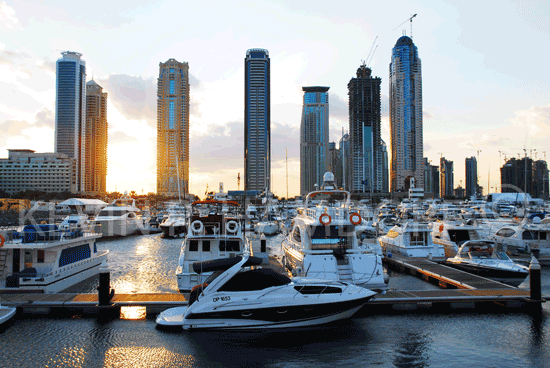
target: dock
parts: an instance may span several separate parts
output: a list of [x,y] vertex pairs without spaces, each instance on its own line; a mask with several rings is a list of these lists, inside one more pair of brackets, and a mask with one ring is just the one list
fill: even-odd
[[[394,257],[383,260],[386,266],[418,277],[441,288],[437,290],[391,290],[377,295],[361,309],[360,314],[382,313],[386,314],[407,311],[427,311],[436,312],[454,311],[462,309],[473,309],[477,312],[494,312],[498,310],[530,311],[540,309],[545,297],[533,301],[529,290],[517,288],[433,262],[429,260]],[[0,294],[0,304],[8,306],[16,307],[24,313],[45,314],[56,312],[80,315],[100,315],[112,310],[115,319],[119,316],[121,308],[130,307],[144,308],[146,314],[159,313],[169,308],[188,306],[187,294],[170,293],[115,294],[108,305],[99,306],[98,294],[48,294],[34,293],[30,294],[14,293],[12,294]]]

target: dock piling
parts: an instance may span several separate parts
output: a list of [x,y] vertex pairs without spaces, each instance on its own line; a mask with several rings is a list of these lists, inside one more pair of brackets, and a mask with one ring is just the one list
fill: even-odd
[[533,256],[530,263],[529,268],[530,295],[530,299],[534,301],[542,301],[541,286],[541,267],[537,259]]
[[260,248],[261,253],[263,253],[267,252],[267,243],[265,235],[262,232],[260,240]]
[[113,303],[110,302],[114,295],[114,289],[110,289],[110,272],[105,262],[100,266],[99,276],[98,297],[98,306],[109,306]]

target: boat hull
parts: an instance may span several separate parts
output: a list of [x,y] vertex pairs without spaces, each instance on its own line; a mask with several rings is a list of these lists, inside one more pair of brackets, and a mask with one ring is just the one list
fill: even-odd
[[471,264],[463,263],[458,263],[446,262],[446,265],[464,271],[499,282],[516,287],[520,285],[524,281],[528,275],[528,272],[523,272],[512,270],[506,270],[480,265]]

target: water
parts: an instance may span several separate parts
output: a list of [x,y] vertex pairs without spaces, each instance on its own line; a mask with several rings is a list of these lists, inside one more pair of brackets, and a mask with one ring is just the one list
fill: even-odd
[[[367,315],[361,311],[354,318],[326,325],[304,329],[290,329],[281,331],[227,332],[169,332],[157,330],[153,315],[146,318],[143,314],[128,312],[123,319],[103,321],[88,317],[18,314],[12,322],[0,332],[0,367],[294,367],[361,367],[368,366],[391,367],[542,367],[550,365],[550,305],[544,305],[542,314],[538,316],[515,312],[499,313],[477,313],[473,311],[433,314],[425,311],[396,314]],[[98,249],[110,249],[111,284],[117,293],[146,292],[178,292],[174,272],[182,239],[164,239],[157,234],[124,238],[99,242]],[[436,289],[437,287],[414,277],[391,272],[390,287],[402,290]],[[542,270],[543,294],[550,295],[550,267]],[[73,288],[79,292],[96,292],[97,279]],[[279,236],[268,239],[268,244],[274,251],[281,240]],[[529,287],[527,282],[520,287]]]

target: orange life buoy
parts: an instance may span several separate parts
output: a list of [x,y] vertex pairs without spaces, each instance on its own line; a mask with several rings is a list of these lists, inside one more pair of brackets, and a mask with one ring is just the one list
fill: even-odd
[[5,239],[1,234],[0,236],[0,247],[2,247],[4,245]]
[[444,230],[444,226],[442,223],[439,227],[439,232],[442,232]]
[[[331,216],[327,213],[323,213],[319,218],[319,222],[323,225],[329,225],[331,222]],[[323,219],[325,218],[327,218],[325,222]]]
[[360,224],[362,220],[360,215],[357,213],[352,213],[350,216],[350,220],[352,224],[357,225],[359,225]]

